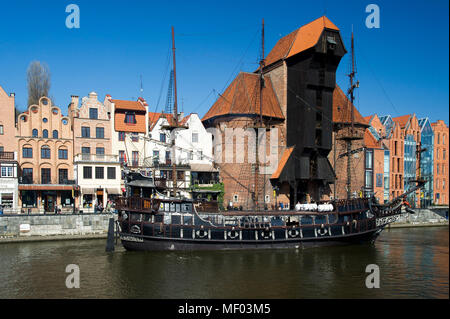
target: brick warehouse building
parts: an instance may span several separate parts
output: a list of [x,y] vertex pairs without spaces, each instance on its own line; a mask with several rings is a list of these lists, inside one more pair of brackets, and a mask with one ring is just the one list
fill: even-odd
[[18,203],[18,173],[17,150],[17,143],[15,137],[16,132],[15,107],[15,94],[11,93],[9,96],[0,85],[0,111],[2,115],[0,118],[0,205],[2,205],[5,210],[16,210]]
[[[335,72],[341,59],[346,52],[339,30],[329,19],[324,16],[305,25],[279,40],[266,58],[263,70],[264,78],[262,116],[266,128],[278,128],[278,140],[277,149],[266,150],[266,156],[278,153],[278,166],[273,174],[262,174],[257,185],[258,189],[265,185],[263,194],[256,199],[260,204],[262,200],[270,203],[288,201],[292,207],[296,202],[308,199],[319,200],[330,194],[330,183],[334,183],[335,175],[333,169],[327,157],[332,148],[332,112],[333,94],[336,84]],[[253,125],[257,122],[259,113],[256,103],[251,103],[245,94],[246,89],[242,87],[245,78],[258,78],[257,70],[253,76],[240,74],[215,103],[204,117],[203,121],[206,127],[238,127]],[[255,184],[252,180],[251,167],[233,163],[237,169],[226,169],[228,164],[219,164],[225,186],[226,200],[232,200],[244,208],[253,208],[256,204],[247,202],[255,193]],[[233,140],[225,140],[223,133],[219,142],[215,139],[215,145],[224,150],[228,143],[233,144]],[[244,153],[246,159],[249,155],[246,144],[236,148],[236,153]],[[257,82],[253,86],[255,93],[251,96],[256,102],[259,97]],[[232,195],[239,189],[244,198]],[[270,96],[276,96],[275,100],[269,102]],[[269,133],[266,137],[267,146],[269,143]],[[233,90],[238,93],[229,96]],[[247,189],[243,184],[251,185]],[[240,110],[248,110],[244,114]],[[234,96],[234,100],[228,100]]]
[[[347,147],[345,137],[352,136],[359,138],[352,141],[351,150],[360,150],[351,155],[351,165],[350,169],[351,185],[350,194],[354,197],[358,196],[360,192],[364,191],[365,183],[365,175],[362,173],[365,169],[365,152],[363,151],[364,143],[364,136],[368,126],[367,122],[361,115],[356,108],[350,101],[339,86],[336,86],[333,95],[333,112],[332,116],[333,122],[333,147],[328,157],[336,173],[336,178],[335,183],[331,189],[333,198],[338,199],[343,199],[347,198],[347,156],[341,156],[347,153]],[[351,117],[352,107],[354,115],[353,133],[351,133]]]
[[449,148],[449,127],[441,119],[436,122],[431,124],[434,132],[434,204],[439,205],[449,205],[449,193],[448,189],[449,175],[449,161],[448,156]]

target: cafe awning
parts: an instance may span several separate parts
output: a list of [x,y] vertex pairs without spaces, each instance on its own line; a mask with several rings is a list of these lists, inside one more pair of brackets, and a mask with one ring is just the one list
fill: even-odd
[[192,173],[193,172],[218,172],[218,169],[214,168],[215,167],[211,164],[190,164]]
[[81,189],[81,193],[84,194],[95,194],[96,189],[94,188],[86,188],[82,187]]
[[120,188],[106,188],[107,193],[110,195],[119,194],[119,195],[122,194],[122,190],[121,192]]

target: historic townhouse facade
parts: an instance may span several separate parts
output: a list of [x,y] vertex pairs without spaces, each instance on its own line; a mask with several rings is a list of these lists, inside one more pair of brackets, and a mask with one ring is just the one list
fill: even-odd
[[0,114],[3,114],[0,118],[0,204],[3,208],[5,212],[10,211],[14,211],[17,209],[18,201],[18,173],[17,150],[17,145],[15,137],[16,130],[15,125],[15,96],[13,92],[8,96],[0,85]]
[[[401,133],[403,137],[404,145],[404,165],[403,169],[404,173],[403,186],[405,192],[415,186],[414,180],[418,179],[419,164],[418,157],[418,148],[420,147],[421,139],[421,132],[418,120],[415,114],[410,114],[394,118],[393,121],[398,123],[401,129]],[[408,202],[414,207],[419,207],[420,203],[420,189],[415,192],[408,195]]]
[[171,188],[173,184],[172,171],[172,165],[175,158],[177,174],[177,188],[186,196],[190,197],[190,188],[194,185],[199,185],[203,186],[212,184],[218,181],[218,170],[213,167],[212,150],[212,135],[206,131],[197,113],[192,113],[186,116],[182,113],[179,114],[178,120],[182,128],[175,133],[175,156],[172,155],[173,149],[171,143],[172,136],[168,127],[174,125],[174,118],[172,114],[158,113],[149,112],[149,141],[146,147],[146,163],[152,166],[155,179],[160,180],[167,179],[167,187]]
[[121,188],[121,172],[120,165],[117,154],[112,154],[112,142],[111,115],[103,104],[98,99],[96,92],[91,92],[88,96],[83,98],[80,106],[78,96],[72,96],[72,101],[69,107],[69,115],[72,121],[73,126],[74,146],[74,173],[77,184],[80,188],[80,208],[84,211],[90,211],[94,209],[95,203],[105,205],[109,199],[113,199],[122,193]]
[[388,140],[385,139],[385,129],[377,115],[376,114],[364,118],[370,126],[366,131],[364,135],[365,157],[365,172],[364,179],[366,195],[374,194],[380,203],[389,201],[390,187],[390,151],[388,147]]
[[37,105],[30,105],[27,111],[19,115],[16,134],[18,146],[18,161],[20,166],[19,193],[19,206],[30,212],[53,212],[56,205],[63,210],[72,210],[74,204],[78,205],[74,198],[74,191],[75,185],[73,167],[73,136],[70,118],[62,115],[60,108],[53,105],[50,99],[46,97],[42,97]]
[[448,161],[449,153],[449,128],[442,119],[436,122],[431,124],[434,132],[434,169],[433,167],[434,175],[434,204],[439,205],[449,205],[449,159]]
[[118,155],[120,163],[129,167],[138,167],[143,166],[146,152],[146,143],[145,139],[148,135],[148,105],[144,99],[140,98],[136,101],[112,99],[111,95],[107,95],[104,100],[104,104],[111,117],[111,155]]
[[401,195],[404,191],[404,136],[399,123],[394,121],[390,115],[380,117],[380,121],[383,126],[383,128],[376,124],[375,124],[374,128],[378,130],[384,129],[384,133],[383,137],[389,149],[390,165],[390,200]]

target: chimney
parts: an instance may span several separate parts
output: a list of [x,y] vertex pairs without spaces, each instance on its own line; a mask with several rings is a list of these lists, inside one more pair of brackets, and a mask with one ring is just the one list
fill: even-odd
[[71,95],[71,102],[74,109],[77,108],[78,108],[79,98],[79,96],[73,95]]
[[178,120],[180,121],[183,120],[184,116],[184,112],[180,112],[178,116]]
[[15,93],[10,93],[10,97],[15,97]]

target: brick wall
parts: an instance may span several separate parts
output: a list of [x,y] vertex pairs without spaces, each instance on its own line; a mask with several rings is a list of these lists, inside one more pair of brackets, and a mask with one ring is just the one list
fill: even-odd
[[15,125],[15,120],[14,95],[8,96],[0,85],[0,113],[1,111],[0,124],[1,128],[0,135],[0,148],[2,147],[4,152],[12,152],[17,151],[17,143],[15,139],[16,132]]

